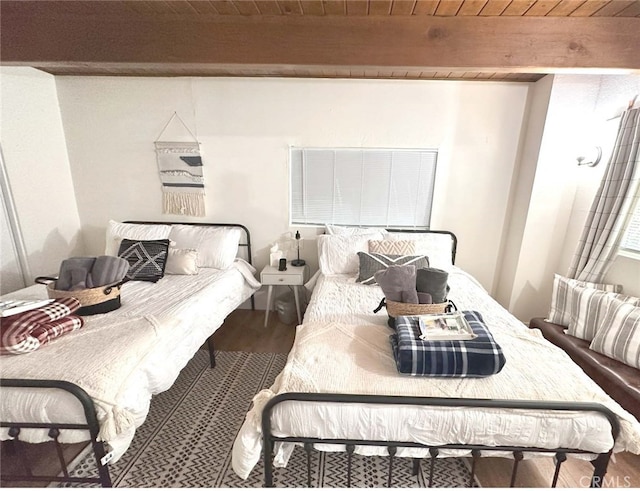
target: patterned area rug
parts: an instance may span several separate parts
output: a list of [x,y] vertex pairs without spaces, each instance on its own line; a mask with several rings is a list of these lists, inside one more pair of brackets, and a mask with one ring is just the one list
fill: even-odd
[[[154,397],[147,420],[138,430],[130,448],[117,463],[109,466],[114,487],[251,487],[258,488],[263,486],[263,465],[259,463],[245,482],[237,477],[231,468],[231,447],[253,398],[258,391],[271,385],[286,363],[286,355],[264,353],[216,352],[217,367],[213,370],[208,367],[208,353],[200,350],[184,369],[171,389]],[[326,453],[314,451],[312,455],[312,486],[317,487],[343,487],[347,486],[346,469],[346,453]],[[381,457],[367,457],[354,455],[352,463],[352,487],[387,487],[388,459]],[[435,461],[434,487],[467,487],[470,475],[465,460],[448,458]],[[307,487],[306,455],[300,447],[295,449],[287,468],[274,470],[274,482],[277,487]],[[411,476],[411,459],[400,459],[395,460],[392,486],[397,487],[426,487],[428,482],[428,461],[424,461],[419,476]],[[96,474],[93,454],[87,453],[74,468],[72,476],[83,477]]]

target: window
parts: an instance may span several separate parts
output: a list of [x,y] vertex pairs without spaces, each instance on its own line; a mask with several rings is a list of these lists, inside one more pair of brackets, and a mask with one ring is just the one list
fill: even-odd
[[326,223],[342,225],[397,227],[429,227],[436,169],[437,151],[428,149],[407,150],[403,149],[343,148],[292,148],[290,149],[291,223],[322,225]]
[[630,253],[635,257],[640,254],[640,198],[638,195],[635,200],[635,207],[633,212],[629,218],[623,238],[620,245],[621,252],[624,254],[625,252]]

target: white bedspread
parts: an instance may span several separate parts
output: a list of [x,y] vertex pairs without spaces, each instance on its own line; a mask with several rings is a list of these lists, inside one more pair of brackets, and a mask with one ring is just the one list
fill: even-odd
[[[151,396],[168,389],[173,383],[181,370],[210,335],[219,328],[228,314],[249,297],[260,286],[253,276],[254,268],[239,259],[229,270],[201,268],[198,275],[167,275],[157,283],[143,282],[129,282],[122,286],[122,308],[109,313],[85,317],[85,326],[27,355],[0,357],[2,378],[56,379],[69,381],[82,387],[94,401],[101,426],[99,438],[111,444],[116,459],[122,455],[132,440],[136,428],[142,424],[148,412]],[[80,404],[71,395],[56,389],[19,389],[3,388],[0,403],[0,413],[3,421],[16,421],[74,423],[85,422]],[[44,285],[36,285],[11,294],[11,298],[47,298]],[[34,443],[47,441],[46,430],[22,429],[20,439]],[[60,442],[69,443],[88,440],[88,432],[79,430],[61,432]],[[2,428],[0,439],[7,439],[7,429]]]
[[[444,379],[398,375],[388,339],[391,330],[386,325],[387,313],[369,314],[383,296],[380,288],[355,284],[353,277],[339,275],[320,278],[305,316],[305,323],[297,328],[296,340],[286,366],[271,388],[258,394],[234,445],[233,468],[239,476],[246,478],[261,456],[260,415],[265,403],[276,394],[290,392],[310,392],[531,400],[597,402],[606,406],[620,417],[621,431],[614,450],[640,453],[640,423],[603,392],[563,351],[547,342],[537,330],[530,330],[495,302],[471,276],[454,267],[450,274],[451,298],[461,310],[472,309],[480,311],[508,360],[499,374],[482,379]],[[441,444],[454,442],[493,445],[535,446],[543,448],[577,448],[596,453],[607,451],[612,442],[609,424],[604,417],[594,413],[507,410],[503,409],[418,408],[409,406],[333,405],[310,403],[287,402],[276,407],[272,417],[273,433],[279,436],[287,435],[416,442]],[[275,466],[285,466],[293,448],[293,444],[277,445]],[[355,452],[363,454],[386,454],[386,448],[358,446]],[[427,451],[419,449],[400,449],[398,456],[425,456]],[[441,456],[464,454],[468,451],[441,451]],[[323,450],[339,450],[340,446],[316,445]]]

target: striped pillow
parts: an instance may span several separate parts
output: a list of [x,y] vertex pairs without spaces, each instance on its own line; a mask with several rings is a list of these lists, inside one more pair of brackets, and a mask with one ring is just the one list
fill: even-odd
[[359,274],[356,281],[366,285],[377,285],[374,277],[375,273],[381,270],[386,269],[390,266],[395,265],[415,265],[416,269],[429,267],[429,262],[427,256],[422,256],[418,255],[414,256],[387,255],[362,252],[358,252],[359,262]]
[[551,306],[548,316],[545,320],[549,322],[564,326],[568,326],[571,320],[571,307],[574,302],[573,298],[575,294],[573,289],[577,286],[592,288],[600,290],[618,293],[622,290],[622,286],[598,283],[593,283],[567,278],[555,273],[552,293]]
[[640,299],[611,292],[579,286],[573,288],[572,304],[570,306],[571,318],[568,327],[568,334],[581,339],[592,341],[600,325],[602,325],[612,298],[631,304],[636,306],[640,304]]
[[626,364],[640,369],[640,308],[630,303],[626,303],[616,299],[611,299],[611,303],[601,327],[596,333],[594,338],[590,345],[590,349],[620,361]]

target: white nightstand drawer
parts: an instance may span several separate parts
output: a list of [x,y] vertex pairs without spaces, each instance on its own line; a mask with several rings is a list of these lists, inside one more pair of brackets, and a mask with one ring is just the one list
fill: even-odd
[[261,271],[260,280],[263,285],[303,285],[305,280],[306,272],[308,268],[306,266],[300,267],[295,267],[288,264],[286,271],[280,271],[275,267],[267,266]]
[[287,273],[279,274],[261,274],[261,283],[268,285],[301,285],[303,282],[303,273],[301,272],[298,274]]

